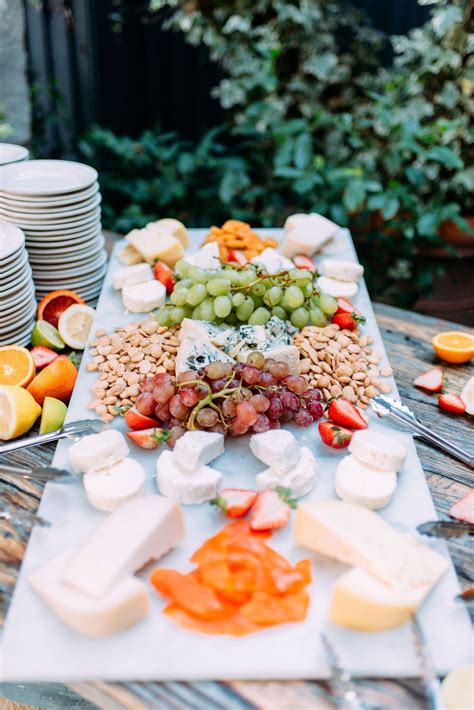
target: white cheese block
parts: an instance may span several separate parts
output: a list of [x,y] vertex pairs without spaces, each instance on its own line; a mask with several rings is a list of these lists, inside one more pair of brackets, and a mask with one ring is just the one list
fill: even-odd
[[172,268],[178,260],[184,257],[184,249],[179,239],[168,232],[159,230],[148,224],[144,229],[138,230],[134,230],[127,235],[127,240],[141,255],[144,260],[151,264],[160,259]]
[[423,600],[424,593],[414,594],[412,590],[402,591],[392,586],[383,583],[360,568],[354,567],[339,578],[334,588],[329,615],[330,622],[359,631],[381,631],[401,625],[409,619]]
[[[118,255],[119,259],[124,265],[128,266],[141,263],[143,262],[143,259],[139,252],[130,244],[126,244],[126,246],[120,251]],[[138,231],[137,229],[133,231]]]
[[347,564],[360,567],[384,583],[395,586],[405,594],[408,589],[423,597],[446,570],[448,565],[446,559],[420,542],[412,535],[400,532],[387,523],[375,512],[361,506],[336,500],[326,500],[309,502],[300,504],[297,510],[294,530],[295,540],[298,544]]
[[62,579],[63,572],[74,553],[69,551],[55,558],[29,576],[29,581],[33,588],[43,599],[57,616],[68,626],[79,633],[92,637],[104,637],[120,632],[136,624],[147,616],[150,604],[146,583],[136,577],[128,576],[121,579],[105,594],[98,598],[92,598],[69,586]]
[[223,481],[223,477],[221,473],[205,465],[197,467],[192,474],[182,469],[180,465],[175,460],[171,451],[164,451],[157,460],[156,471],[157,486],[161,493],[171,499],[186,504],[198,504],[212,499],[217,496]]
[[173,452],[173,458],[182,469],[189,472],[192,472],[199,467],[207,464],[219,456],[224,452],[224,436],[218,432],[195,431],[188,431],[181,437],[176,442]]
[[129,286],[125,286],[122,291],[122,298],[124,307],[130,312],[135,313],[149,312],[160,307],[165,303],[166,297],[166,289],[164,285],[157,280],[152,280],[144,283]]
[[366,430],[360,430],[355,432],[348,447],[349,452],[361,463],[378,470],[388,472],[399,471],[403,468],[408,453],[406,447],[394,438],[384,434],[379,434],[368,429]]
[[332,238],[340,228],[338,225],[325,217],[317,213],[311,213],[307,214],[297,213],[298,214],[291,215],[285,220],[284,229],[285,235],[288,232],[302,228],[305,229],[311,227],[314,232],[328,240]]
[[201,247],[197,252],[184,258],[183,260],[192,265],[207,270],[215,270],[220,269],[221,265],[219,254],[219,247],[217,242],[211,242]]
[[344,501],[361,505],[374,510],[381,508],[388,504],[395,490],[397,482],[396,472],[382,472],[375,469],[369,468],[350,455],[343,458],[338,465],[334,481],[336,494]]
[[300,254],[308,256],[312,256],[324,246],[331,238],[331,236],[318,234],[310,224],[307,226],[300,226],[287,232],[281,248],[282,255],[290,259]]
[[109,467],[127,457],[129,450],[124,435],[117,431],[110,428],[99,433],[82,437],[79,441],[70,446],[68,452],[69,460],[73,469],[77,473],[85,473],[89,471],[94,471]]
[[94,597],[100,597],[108,593],[121,580],[140,569],[151,560],[157,560],[183,540],[184,532],[183,516],[179,506],[170,499],[155,495],[131,499],[105,518],[75,552],[64,571],[63,581],[84,594]]
[[177,376],[186,371],[196,371],[210,363],[216,361],[233,363],[235,361],[225,353],[214,346],[210,343],[198,338],[190,337],[186,337],[179,346],[175,361],[175,371]]
[[251,450],[255,457],[259,459],[273,470],[280,473],[286,473],[297,464],[300,456],[300,451],[296,440],[294,436],[291,432],[284,430],[269,430],[271,431],[252,435],[249,444]]
[[290,231],[303,224],[307,222],[311,214],[303,213],[296,213],[289,216],[285,221],[283,229],[285,234]]
[[88,501],[95,508],[104,512],[112,512],[128,501],[144,493],[146,479],[143,467],[132,458],[127,458],[101,471],[88,472],[84,475],[83,482]]
[[115,289],[119,290],[126,286],[142,283],[153,280],[153,273],[149,264],[143,263],[139,263],[134,265],[128,266],[113,273],[112,274],[112,284]]
[[189,246],[189,238],[187,230],[184,224],[175,218],[164,218],[152,223],[158,231],[166,231],[179,239],[183,247]]
[[304,496],[313,488],[316,478],[317,469],[314,456],[308,447],[301,447],[299,461],[287,472],[282,474],[270,468],[258,474],[255,480],[257,490],[274,489],[278,487],[288,488],[291,492],[292,497],[297,498]]
[[270,274],[275,274],[281,271],[294,268],[294,263],[290,260],[271,247],[266,247],[261,253],[250,260],[253,263],[262,267]]
[[358,288],[357,284],[353,282],[341,281],[324,276],[321,276],[316,279],[316,285],[320,290],[322,292],[336,298],[344,298],[351,299],[357,294]]
[[358,282],[363,275],[364,271],[363,266],[356,262],[344,260],[332,260],[324,259],[319,270],[322,275],[327,277],[346,282]]

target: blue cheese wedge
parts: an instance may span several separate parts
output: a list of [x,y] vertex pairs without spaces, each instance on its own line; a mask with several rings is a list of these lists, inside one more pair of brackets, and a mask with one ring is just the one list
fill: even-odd
[[175,371],[177,376],[186,371],[196,371],[212,362],[216,361],[234,363],[234,360],[224,352],[213,345],[210,342],[187,336],[181,343],[176,354],[175,365]]

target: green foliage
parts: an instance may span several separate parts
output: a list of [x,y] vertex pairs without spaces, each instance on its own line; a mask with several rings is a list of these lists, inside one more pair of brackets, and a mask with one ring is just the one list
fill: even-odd
[[406,305],[428,286],[434,272],[416,259],[420,246],[438,241],[439,224],[449,219],[466,228],[462,215],[471,212],[474,180],[471,120],[473,114],[474,72],[472,23],[469,0],[438,1],[428,24],[404,37],[393,38],[395,58],[391,69],[380,69],[379,52],[384,39],[364,22],[356,11],[336,0],[313,1],[265,0],[209,3],[204,0],[152,0],[151,9],[167,8],[167,26],[183,32],[192,44],[205,44],[225,75],[214,91],[226,111],[227,125],[206,134],[196,145],[180,140],[177,135],[148,131],[136,141],[95,128],[82,144],[83,154],[101,170],[106,225],[124,231],[158,216],[173,215],[196,227],[220,222],[231,216],[265,226],[280,224],[292,212],[317,211],[352,229],[365,266],[372,295]]

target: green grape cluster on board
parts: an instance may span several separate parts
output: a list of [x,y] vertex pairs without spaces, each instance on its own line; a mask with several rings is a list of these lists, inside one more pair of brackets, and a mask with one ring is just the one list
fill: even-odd
[[160,309],[158,319],[160,325],[167,327],[178,324],[185,318],[190,318],[234,325],[245,323],[253,325],[264,325],[273,315],[288,321],[300,329],[307,325],[324,326],[337,309],[337,299],[319,292],[313,283],[313,275],[310,271],[295,268],[270,275],[259,267],[250,264],[236,268],[224,265],[218,270],[205,270],[182,260],[176,264],[177,283],[169,298],[171,302]]

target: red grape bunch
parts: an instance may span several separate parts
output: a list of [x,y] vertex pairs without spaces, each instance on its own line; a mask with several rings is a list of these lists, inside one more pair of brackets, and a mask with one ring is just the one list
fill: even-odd
[[262,353],[254,352],[249,355],[246,363],[226,363],[215,361],[197,371],[184,371],[177,379],[166,372],[144,378],[141,383],[141,393],[134,404],[139,412],[157,420],[157,425],[171,430],[167,443],[171,446],[187,430],[199,429],[237,436],[249,433],[259,433],[280,427],[281,423],[292,421],[299,426],[306,427],[323,415],[320,391],[309,386],[305,376],[291,375],[287,363],[266,359]]

